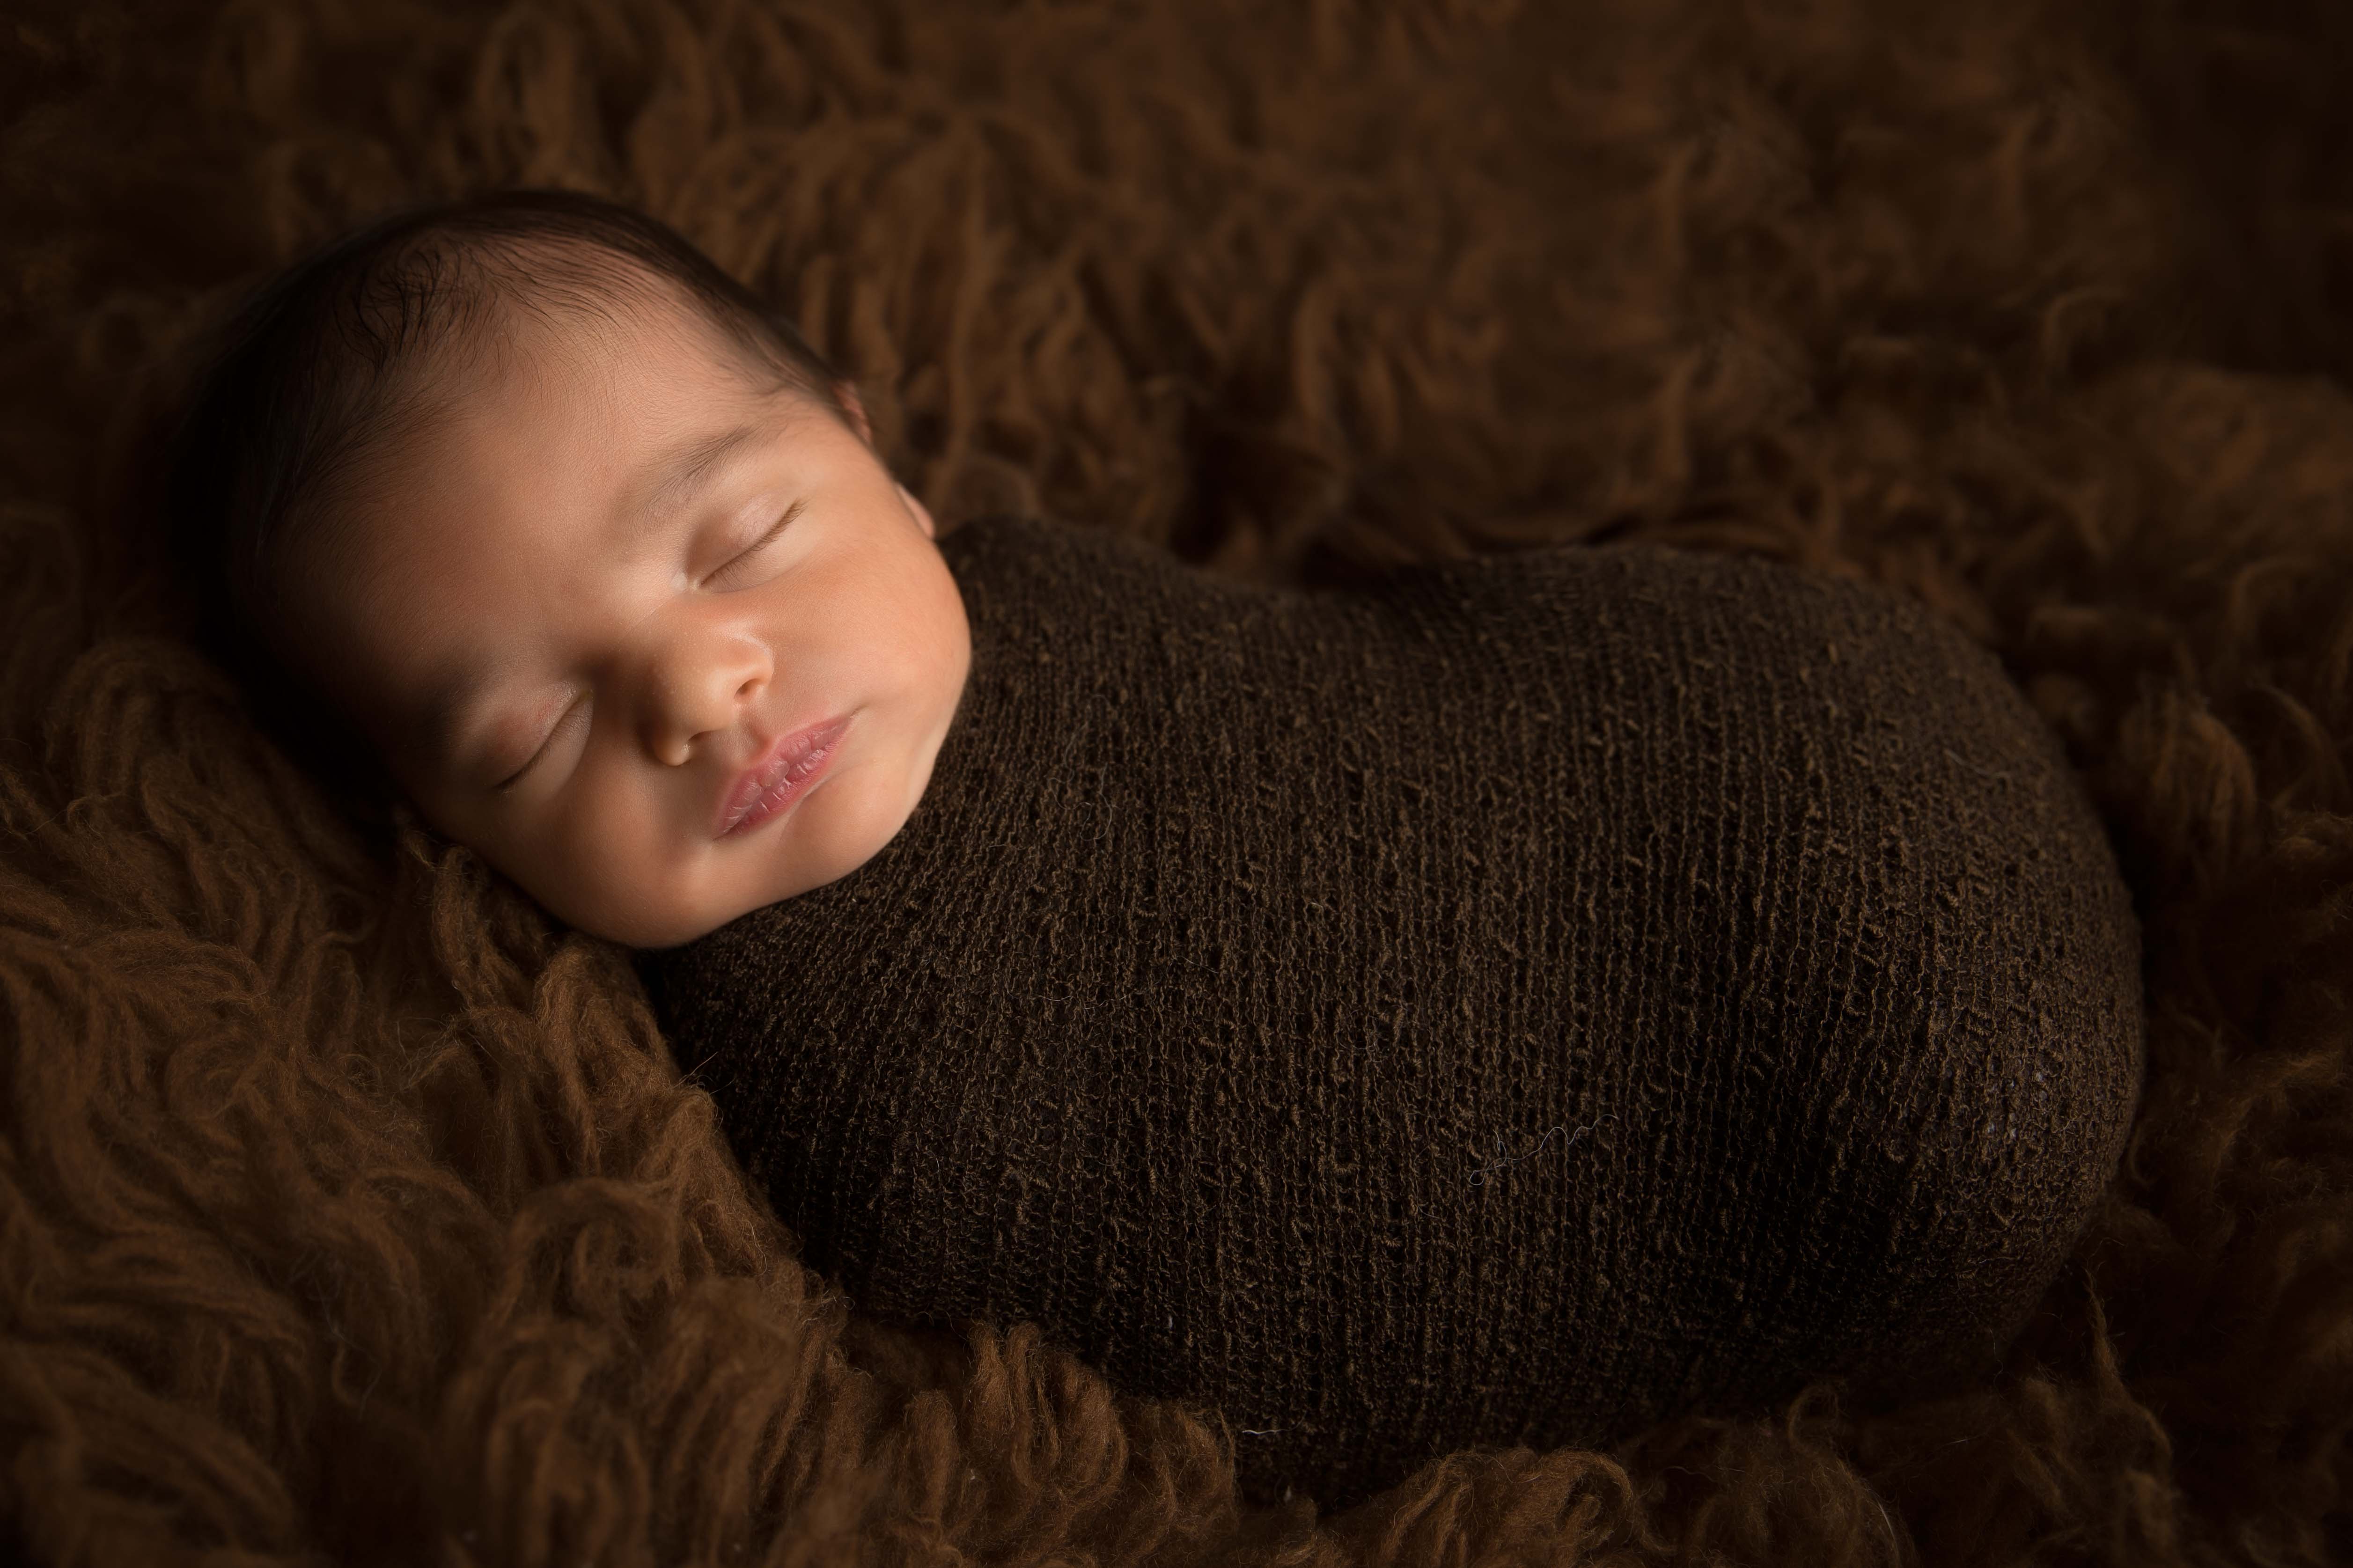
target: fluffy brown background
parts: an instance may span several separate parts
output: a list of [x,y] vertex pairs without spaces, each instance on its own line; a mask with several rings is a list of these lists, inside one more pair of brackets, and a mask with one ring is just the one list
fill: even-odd
[[[0,26],[0,1485],[19,1545],[54,1563],[1925,1563],[2316,1564],[2353,1561],[2353,9],[2329,0],[1916,5],[1462,0],[977,5],[548,0],[501,9],[388,0],[255,0],[189,9],[14,1]],[[1770,1422],[1681,1422],[1615,1451],[1458,1455],[1345,1518],[1236,1503],[1214,1415],[1127,1401],[1021,1326],[921,1342],[863,1325],[746,1188],[614,951],[557,931],[469,856],[421,836],[366,843],[257,739],[125,540],[172,349],[202,309],[384,202],[521,182],[583,185],[645,205],[786,308],[859,378],[887,456],[944,520],[1024,507],[1145,537],[1237,577],[1338,579],[1361,563],[1615,536],[1756,552],[1900,585],[1998,650],[2090,781],[2147,921],[2149,1079],[2115,1194],[1998,1384],[1953,1400],[1873,1412],[1822,1385]]]

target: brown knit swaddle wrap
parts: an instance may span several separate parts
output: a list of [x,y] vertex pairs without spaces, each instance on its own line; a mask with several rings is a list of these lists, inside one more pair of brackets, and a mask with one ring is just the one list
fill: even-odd
[[1677,1412],[1757,1410],[1831,1371],[1934,1381],[1981,1372],[2025,1320],[2115,1172],[2142,1066],[2138,926],[2101,828],[2059,747],[1987,651],[1894,595],[1768,563],[1643,545],[1572,547],[1405,572],[1370,591],[1298,592],[1223,583],[1146,544],[1044,521],[991,518],[940,541],[972,619],[973,674],[923,800],[896,838],[849,877],[640,962],[676,1059],[711,1089],[737,1154],[820,1268],[880,1319],[1035,1321],[1125,1391],[1183,1397],[1224,1412],[1251,1496],[1291,1483],[1338,1508],[1465,1444],[1598,1445]]

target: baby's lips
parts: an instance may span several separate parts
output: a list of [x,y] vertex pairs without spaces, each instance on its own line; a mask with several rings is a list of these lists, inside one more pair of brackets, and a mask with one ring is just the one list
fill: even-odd
[[735,829],[761,797],[799,763],[833,743],[849,721],[849,714],[839,714],[800,727],[764,745],[753,763],[738,774],[719,804],[714,825],[714,837],[725,837]]

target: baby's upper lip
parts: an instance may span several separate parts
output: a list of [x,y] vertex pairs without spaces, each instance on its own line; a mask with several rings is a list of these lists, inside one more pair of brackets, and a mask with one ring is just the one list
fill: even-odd
[[849,716],[839,714],[812,722],[760,744],[750,763],[736,775],[720,800],[714,822],[714,837],[723,837],[735,826],[762,795],[790,768],[833,739]]

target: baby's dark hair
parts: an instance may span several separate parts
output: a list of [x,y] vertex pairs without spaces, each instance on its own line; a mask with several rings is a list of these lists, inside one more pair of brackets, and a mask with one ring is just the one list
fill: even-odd
[[618,300],[660,292],[665,285],[713,328],[750,384],[762,393],[798,391],[846,422],[831,368],[794,327],[670,226],[633,208],[581,192],[526,187],[399,207],[330,241],[256,285],[196,339],[184,399],[165,441],[161,499],[166,555],[174,576],[195,595],[197,641],[249,695],[257,721],[352,810],[377,816],[394,795],[353,720],[275,638],[283,628],[280,569],[290,542],[336,524],[376,461],[438,416],[458,371],[481,354],[512,311],[543,318],[556,311],[612,320]]

